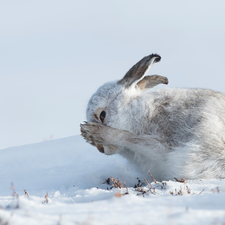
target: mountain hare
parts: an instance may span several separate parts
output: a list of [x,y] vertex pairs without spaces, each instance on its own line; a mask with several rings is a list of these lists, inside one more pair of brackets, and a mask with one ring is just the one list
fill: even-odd
[[187,179],[212,178],[225,178],[225,95],[215,91],[204,89],[170,89],[158,90],[154,92],[145,92],[159,84],[168,84],[167,78],[158,75],[150,76],[145,76],[149,68],[155,63],[160,61],[161,57],[156,54],[152,54],[143,58],[131,68],[121,80],[104,84],[93,95],[89,101],[86,113],[88,122],[81,124],[81,134],[89,143],[97,147],[100,152],[109,155],[117,153],[121,155],[138,166],[141,170],[147,172],[149,169],[156,179],[161,180],[185,177]]

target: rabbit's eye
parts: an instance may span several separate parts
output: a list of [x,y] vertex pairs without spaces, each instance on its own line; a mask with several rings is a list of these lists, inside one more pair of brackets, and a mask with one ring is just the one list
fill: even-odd
[[102,111],[100,115],[100,120],[103,122],[106,115],[106,112],[104,111]]

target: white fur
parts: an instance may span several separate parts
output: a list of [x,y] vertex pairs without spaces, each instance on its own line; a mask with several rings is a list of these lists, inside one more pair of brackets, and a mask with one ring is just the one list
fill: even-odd
[[[102,144],[104,147],[104,153],[109,155],[117,153],[128,159],[144,172],[150,171],[156,179],[161,180],[185,177],[187,179],[212,178],[225,178],[225,95],[221,93],[205,89],[167,89],[143,93],[137,86],[132,85],[128,88],[115,82],[111,82],[104,85],[97,90],[90,100],[87,109],[87,124],[81,126],[87,136],[86,140],[92,139],[97,144]],[[95,118],[94,113],[100,108],[104,108],[106,115],[103,124]]]

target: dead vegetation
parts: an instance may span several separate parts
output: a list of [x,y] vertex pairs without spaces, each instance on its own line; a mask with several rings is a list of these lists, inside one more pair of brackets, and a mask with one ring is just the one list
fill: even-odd
[[18,209],[19,207],[19,195],[16,193],[15,188],[13,182],[11,182],[11,187],[10,187],[12,191],[12,197],[17,200],[16,201],[15,209]]
[[138,183],[134,185],[134,188],[141,187],[145,184],[142,182],[141,181],[137,176]]
[[118,179],[120,178],[117,178],[117,182],[111,175],[111,181],[113,182],[112,186],[114,186],[116,188],[121,188],[119,189],[124,188],[126,187],[125,181],[124,180],[122,185],[122,182]]
[[[161,189],[162,191],[162,189],[166,190],[167,188],[167,183],[162,181],[160,182],[156,181],[156,180],[153,175],[152,175],[150,171],[148,171],[155,184],[154,183],[154,187],[152,184],[149,180],[145,179],[144,180],[147,186],[148,187],[138,187],[137,185],[136,190],[138,192],[140,192],[136,194],[139,195],[143,195],[144,198],[145,194],[149,194],[156,195],[156,191],[157,189]],[[142,184],[143,186],[143,183]]]
[[[184,185],[184,186],[183,190],[181,185],[179,190],[174,189],[176,190],[172,191],[169,191],[171,195],[175,196],[180,195],[188,194],[191,195],[196,195],[196,193],[192,192],[191,191],[191,190],[186,183],[186,182],[185,178],[181,178],[180,180],[174,177],[175,181],[181,183],[185,184]],[[203,193],[202,192],[206,189],[203,189],[199,194],[199,195]]]
[[[171,195],[173,196],[190,195],[194,195],[198,194],[199,195],[203,193],[205,189],[198,193],[194,193],[187,184],[185,178],[180,177],[182,178],[179,179],[175,177],[174,176],[174,181],[183,184],[184,186],[181,185],[179,189],[171,190],[169,190],[167,183],[167,182],[160,181],[160,182],[156,180],[149,170],[148,171],[154,183],[152,183],[148,180],[146,179],[145,178],[143,183],[138,177],[137,179],[138,183],[134,185],[134,189],[137,194],[138,195],[142,195],[144,198],[146,194],[151,195],[155,195],[157,194],[157,190],[161,189],[162,190],[168,190]],[[122,189],[126,188],[126,192],[124,192],[120,191],[115,194],[116,197],[120,197],[126,194],[129,194],[125,181],[121,182],[117,177],[117,180],[112,177],[110,178],[112,179],[108,178],[105,183],[113,185],[109,188],[111,189],[113,188]],[[212,188],[211,192],[215,192],[220,193],[221,191],[218,186],[214,191]]]
[[144,179],[148,187],[148,188],[141,187],[137,187],[136,190],[136,191],[140,192],[136,195],[143,195],[144,198],[144,195],[149,193],[150,194],[156,195],[154,194],[156,194],[155,189],[151,184],[149,180]]
[[[158,182],[153,176],[150,171],[148,171],[154,182],[156,186],[157,187],[153,187],[153,186],[149,180],[145,179],[143,180],[146,182],[142,182],[138,177],[137,179],[138,183],[134,185],[135,192],[137,192],[137,195],[141,195],[145,198],[145,194],[149,194],[156,195],[156,189],[158,188],[163,189],[167,189],[167,183],[165,182]],[[110,184],[110,181],[112,181],[112,187],[110,187],[110,189],[115,188],[121,189],[126,188],[126,192],[123,193],[120,191],[115,194],[116,197],[120,197],[123,195],[129,194],[128,189],[126,186],[126,185],[125,181],[121,182],[117,177],[117,180],[111,176],[111,180],[108,178],[105,183]],[[147,187],[143,187],[146,185],[147,185]]]
[[41,203],[44,204],[48,204],[49,201],[48,196],[48,192],[45,196],[45,200]]
[[156,184],[160,182],[157,182],[149,170],[148,171],[148,172],[152,178],[153,180]]
[[200,195],[205,189],[204,189],[198,194]]
[[111,175],[111,181],[113,182],[112,185],[112,189],[113,187],[119,189],[126,188],[126,191],[123,193],[120,191],[115,194],[116,197],[122,197],[120,196],[125,195],[129,194],[128,189],[126,186],[126,184],[124,180],[123,183],[118,179],[120,178],[117,178],[117,182]]
[[183,195],[184,194],[182,190],[182,188],[180,185],[180,190],[177,191],[176,189],[173,191],[169,191],[172,196]]
[[[11,183],[11,187],[10,187],[12,191],[12,196],[14,200],[15,198],[16,202],[15,207],[14,204],[12,205],[7,206],[7,208],[11,208],[18,209],[19,207],[19,196],[16,191],[14,185],[12,181]],[[48,193],[46,193],[45,198],[45,200],[41,203],[44,204],[48,204],[49,202]],[[24,194],[29,198],[30,196],[26,190],[24,190]],[[0,224],[1,225],[1,222]]]
[[213,193],[221,193],[221,189],[220,191],[219,187],[216,187],[215,191],[213,188],[211,191]]
[[12,191],[12,196],[18,198],[20,196],[16,193],[15,188],[13,182],[11,182],[11,187],[10,187]]
[[25,189],[24,191],[26,196],[27,195],[29,198],[29,195]]
[[181,185],[179,190],[174,189],[176,190],[172,191],[169,191],[171,195],[176,196],[178,195],[191,194],[191,190],[186,184],[185,176],[183,179],[182,176],[180,180],[175,177],[174,176],[174,180],[177,182],[185,184],[184,185],[184,186],[183,190]]

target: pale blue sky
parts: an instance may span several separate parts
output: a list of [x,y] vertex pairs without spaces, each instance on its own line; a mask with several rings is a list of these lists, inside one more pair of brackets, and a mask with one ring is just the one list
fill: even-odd
[[0,148],[37,142],[49,139],[51,135],[55,138],[59,138],[79,134],[79,125],[85,118],[85,111],[88,100],[94,91],[102,84],[108,81],[120,79],[133,64],[146,55],[156,52],[162,56],[162,61],[154,65],[149,73],[167,76],[169,80],[169,87],[198,87],[214,89],[225,93],[224,63],[225,41],[225,1],[210,1],[204,0],[192,1],[130,1],[80,1],[70,0],[58,1],[54,0],[42,1],[33,1],[5,1],[0,3],[0,104]]

